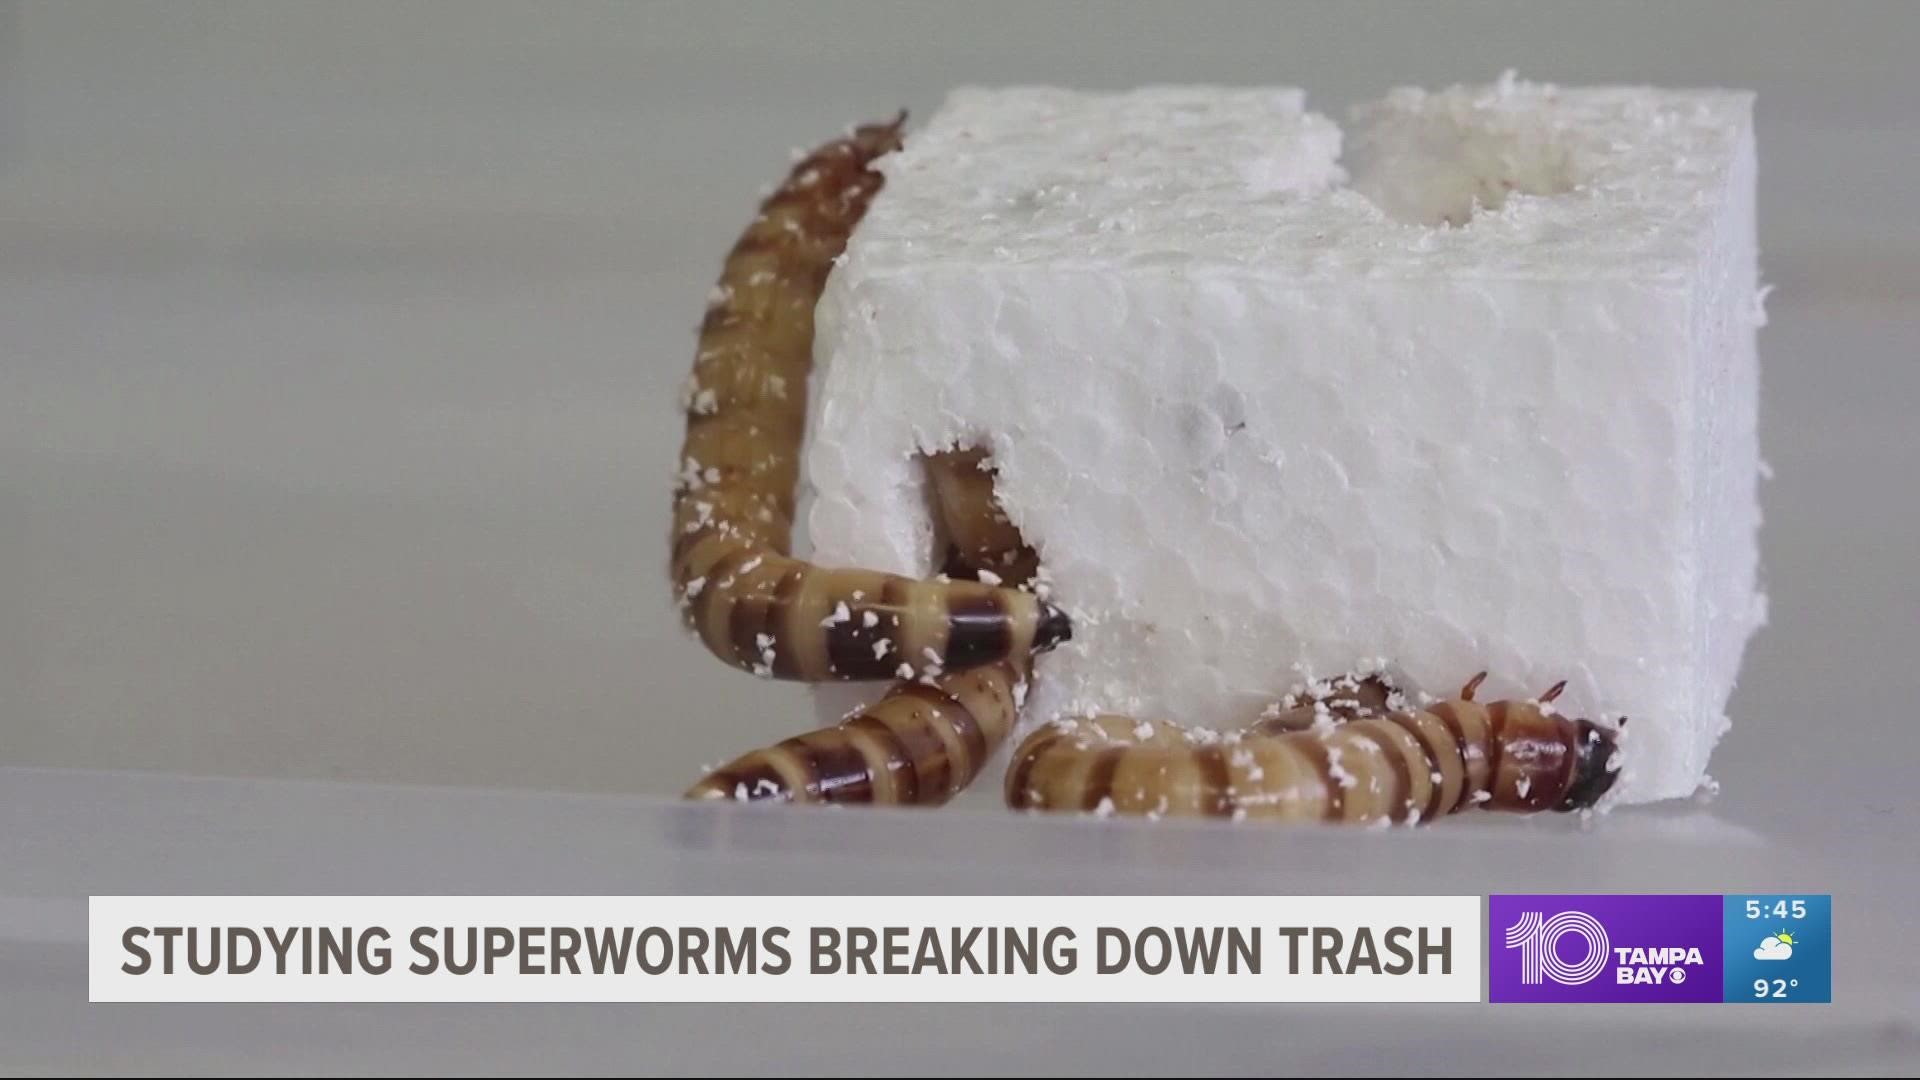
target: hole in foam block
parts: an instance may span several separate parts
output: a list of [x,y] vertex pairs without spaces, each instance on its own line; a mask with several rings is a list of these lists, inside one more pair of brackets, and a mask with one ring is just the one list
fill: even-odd
[[1502,95],[1467,101],[1454,92],[1426,96],[1416,92],[1355,110],[1350,154],[1351,186],[1395,220],[1410,224],[1464,226],[1477,214],[1500,212],[1514,194],[1547,197],[1569,193],[1579,184],[1575,157],[1564,133],[1554,126],[1550,108],[1516,107]]

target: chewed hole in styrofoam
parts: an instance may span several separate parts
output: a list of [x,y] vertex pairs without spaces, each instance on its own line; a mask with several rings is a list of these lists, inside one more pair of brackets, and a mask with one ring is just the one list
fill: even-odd
[[1426,226],[1465,226],[1475,215],[1500,212],[1513,196],[1553,197],[1573,191],[1578,186],[1577,157],[1569,132],[1546,119],[1537,108],[1513,107],[1511,78],[1475,94],[1457,90],[1434,94],[1418,91],[1398,91],[1385,102],[1354,110],[1346,159],[1353,188],[1398,222]]

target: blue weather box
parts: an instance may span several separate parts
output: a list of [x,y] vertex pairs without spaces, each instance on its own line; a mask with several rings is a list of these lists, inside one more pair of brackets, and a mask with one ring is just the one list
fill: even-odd
[[1723,943],[1725,958],[1723,1000],[1727,1002],[1779,1003],[1829,1003],[1831,999],[1832,935],[1831,895],[1818,894],[1737,894],[1724,896]]

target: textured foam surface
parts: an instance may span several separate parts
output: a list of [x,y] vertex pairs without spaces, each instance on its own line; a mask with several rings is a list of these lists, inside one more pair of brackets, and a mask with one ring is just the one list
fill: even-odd
[[991,445],[1007,512],[1041,552],[1053,597],[1075,617],[1075,641],[1042,661],[1023,723],[1094,708],[1235,727],[1298,679],[1382,656],[1414,687],[1440,695],[1486,667],[1493,695],[1527,695],[1568,677],[1567,712],[1632,718],[1621,797],[1632,802],[1687,794],[1703,777],[1747,639],[1765,618],[1757,587],[1756,288],[1751,97],[1740,93],[1556,88],[1510,81],[1437,93],[1403,90],[1355,111],[1346,159],[1338,126],[1305,110],[1298,91],[1161,88],[1109,96],[1036,89],[960,91],[882,167],[889,180],[820,301],[808,526],[818,560],[918,574],[932,572],[933,537],[917,455],[955,445]]

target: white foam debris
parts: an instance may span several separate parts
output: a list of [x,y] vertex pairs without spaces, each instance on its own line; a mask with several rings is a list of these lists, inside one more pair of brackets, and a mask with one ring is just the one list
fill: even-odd
[[1345,767],[1342,761],[1342,750],[1337,747],[1329,747],[1327,751],[1328,771],[1329,775],[1341,789],[1351,789],[1357,782],[1357,777]]
[[1693,794],[1694,801],[1702,805],[1710,804],[1718,798],[1721,792],[1721,783],[1710,775],[1702,778],[1701,782]]
[[817,306],[818,372],[805,465],[814,497],[805,523],[820,561],[927,576],[937,569],[920,455],[964,443],[991,452],[1002,507],[1044,557],[1042,590],[1074,617],[1073,641],[1040,660],[1025,727],[1081,707],[1235,729],[1275,698],[1293,664],[1340,673],[1362,657],[1388,655],[1409,692],[1452,694],[1476,670],[1493,671],[1479,699],[1522,698],[1565,677],[1564,715],[1631,714],[1636,728],[1619,794],[1627,802],[1689,795],[1705,772],[1746,641],[1765,616],[1757,582],[1754,153],[1750,95],[1733,92],[1554,88],[1509,78],[1483,87],[1397,91],[1353,113],[1343,165],[1341,129],[1291,91],[1164,88],[1110,95],[1034,89],[960,91],[880,167],[888,178]]

